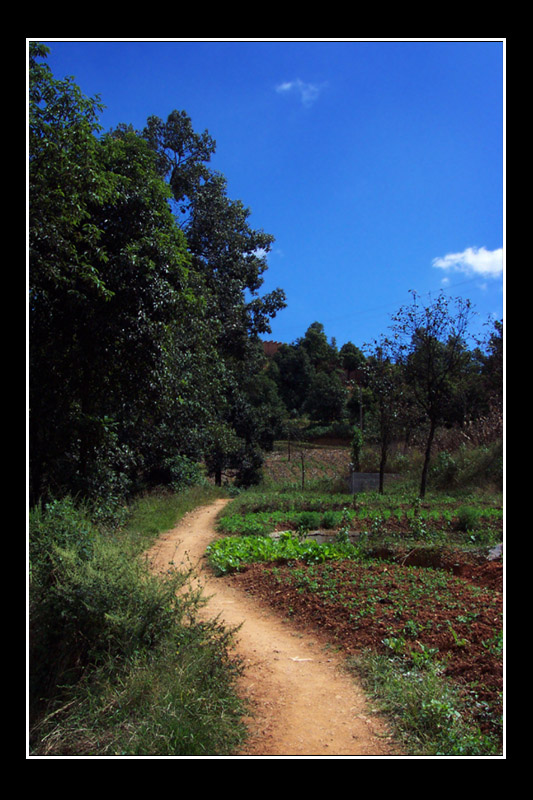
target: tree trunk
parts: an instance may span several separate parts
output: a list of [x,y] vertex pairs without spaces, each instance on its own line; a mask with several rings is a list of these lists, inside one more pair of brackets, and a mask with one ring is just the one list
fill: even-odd
[[420,498],[424,498],[425,496],[427,484],[427,480],[431,455],[431,451],[436,427],[436,420],[431,419],[429,432],[426,447],[424,462],[422,472],[420,488]]
[[384,477],[387,459],[388,443],[384,442],[381,449],[381,456],[379,474],[379,493],[382,494],[384,493]]

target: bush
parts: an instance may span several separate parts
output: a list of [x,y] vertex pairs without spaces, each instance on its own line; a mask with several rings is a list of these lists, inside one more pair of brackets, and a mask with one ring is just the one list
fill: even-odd
[[95,539],[95,530],[86,509],[77,507],[72,498],[68,497],[35,508],[30,512],[29,546],[31,586],[40,590],[46,587],[54,563],[53,554],[56,548],[66,548],[76,552],[81,560],[89,559],[93,555]]
[[186,488],[198,485],[202,485],[205,481],[200,465],[188,457],[179,453],[175,453],[159,461],[156,466],[152,466],[147,472],[146,481],[147,486],[152,487],[168,487],[177,492]]
[[178,454],[168,458],[165,462],[165,466],[168,471],[169,478],[168,483],[175,491],[188,487],[199,485],[204,481],[203,475],[200,466],[186,456]]
[[200,621],[197,612],[203,600],[188,584],[188,574],[175,571],[163,577],[152,576],[140,554],[156,532],[154,520],[159,520],[159,530],[166,530],[184,512],[207,500],[207,490],[196,487],[173,497],[168,493],[141,498],[132,514],[129,533],[125,528],[113,536],[95,529],[85,511],[68,498],[30,513],[30,547],[32,562],[30,617],[30,747],[33,755],[221,755],[230,753],[246,735],[242,720],[245,709],[235,690],[241,664],[228,654],[231,635],[218,621]]
[[309,511],[303,511],[298,516],[298,528],[303,531],[317,530],[320,526],[321,520],[321,515],[319,512]]
[[71,499],[49,504],[44,511],[33,512],[30,521],[30,551],[31,569],[30,594],[30,691],[47,696],[59,683],[73,684],[89,665],[93,666],[109,658],[124,659],[136,652],[155,647],[185,612],[185,601],[176,597],[177,588],[184,583],[185,577],[179,573],[163,579],[152,576],[140,560],[126,557],[122,546],[112,537],[99,533],[93,528],[82,510],[76,509]]
[[501,440],[492,444],[475,447],[468,447],[462,444],[453,454],[447,451],[440,451],[435,457],[430,474],[431,483],[435,488],[443,490],[472,487],[480,488],[492,483],[500,488],[503,482],[503,444]]
[[321,527],[328,530],[333,529],[336,527],[339,521],[339,514],[333,511],[326,511],[322,517],[321,523]]
[[245,448],[240,458],[239,466],[235,478],[235,486],[239,488],[247,488],[261,483],[263,476],[263,470],[264,456],[262,451],[254,445],[250,445]]
[[478,508],[464,506],[459,509],[457,513],[456,529],[463,532],[468,532],[477,530],[480,526],[481,522],[481,512]]

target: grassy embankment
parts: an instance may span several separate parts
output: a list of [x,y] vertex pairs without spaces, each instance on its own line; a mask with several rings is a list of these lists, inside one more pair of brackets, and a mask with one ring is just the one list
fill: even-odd
[[242,721],[244,709],[234,687],[241,667],[230,655],[231,634],[217,623],[201,623],[196,616],[201,599],[196,593],[176,591],[187,586],[188,575],[178,572],[164,578],[151,576],[139,555],[150,546],[157,534],[172,527],[185,512],[221,496],[214,488],[189,489],[177,495],[164,493],[143,497],[130,511],[127,524],[119,531],[97,529],[86,514],[69,500],[53,504],[45,510],[32,512],[30,527],[31,580],[30,585],[30,755],[63,755],[225,755],[239,745],[246,733]]

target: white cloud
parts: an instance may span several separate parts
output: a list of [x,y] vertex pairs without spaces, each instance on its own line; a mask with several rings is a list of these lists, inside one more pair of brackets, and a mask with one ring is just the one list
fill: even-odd
[[309,107],[315,102],[325,84],[315,84],[307,83],[298,78],[292,81],[283,82],[276,87],[276,91],[279,93],[283,93],[296,92],[300,97],[301,101],[304,106]]
[[467,275],[478,276],[488,278],[496,278],[503,274],[503,249],[501,248],[491,251],[487,250],[484,246],[480,248],[470,247],[461,252],[448,254],[443,257],[435,258],[432,263],[434,267],[449,271],[461,272]]

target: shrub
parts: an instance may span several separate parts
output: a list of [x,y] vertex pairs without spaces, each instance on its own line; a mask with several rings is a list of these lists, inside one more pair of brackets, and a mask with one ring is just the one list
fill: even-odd
[[168,471],[169,478],[168,483],[176,492],[183,488],[201,484],[204,479],[199,465],[184,455],[176,454],[166,460],[165,465]]
[[73,684],[86,668],[110,658],[121,659],[141,650],[154,647],[185,612],[185,601],[176,597],[177,588],[184,583],[185,578],[180,572],[163,579],[151,575],[140,560],[126,557],[122,546],[112,537],[97,532],[70,499],[49,505],[45,510],[33,514],[30,523],[30,547],[31,569],[30,594],[30,691],[47,695],[58,683]]
[[500,487],[503,482],[503,446],[501,440],[486,446],[467,447],[464,443],[454,451],[453,455],[447,451],[442,451],[437,454],[434,460],[430,475],[432,485],[436,488],[445,490],[470,487],[483,487],[490,483]]
[[476,508],[464,506],[459,509],[457,513],[456,528],[458,530],[464,532],[474,531],[480,527],[481,517],[481,512]]
[[263,476],[263,471],[264,455],[260,448],[253,445],[246,447],[241,455],[238,469],[235,478],[235,485],[239,488],[247,488],[260,483]]
[[77,553],[81,560],[92,558],[95,539],[95,530],[86,510],[77,506],[69,496],[61,500],[54,500],[44,506],[35,507],[30,514],[29,543],[30,568],[31,586],[35,589],[37,587],[46,588],[54,562],[53,555],[55,548],[67,548]]
[[[204,599],[188,585],[188,574],[174,571],[163,576],[153,576],[139,554],[148,538],[142,530],[138,536],[121,531],[113,535],[96,530],[83,510],[67,499],[30,513],[30,546],[32,565],[30,616],[30,674],[29,678],[30,746],[33,755],[222,755],[231,753],[246,735],[243,719],[245,708],[235,688],[241,667],[239,661],[228,654],[232,633],[217,621],[200,620],[197,612]],[[151,539],[156,518],[164,529],[191,506],[201,502],[207,490],[196,487],[171,499],[170,495],[142,498],[130,522],[144,530],[149,521]],[[163,508],[156,514],[158,502]]]
[[308,531],[317,529],[320,527],[321,519],[321,515],[319,512],[309,511],[302,511],[298,516],[298,528],[303,531]]
[[321,527],[328,530],[334,529],[337,525],[339,521],[339,515],[333,511],[326,511],[322,517],[321,523]]

